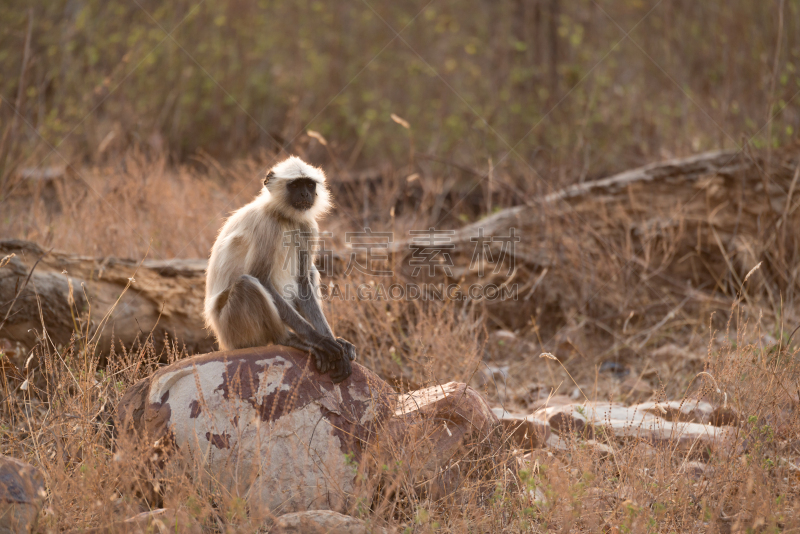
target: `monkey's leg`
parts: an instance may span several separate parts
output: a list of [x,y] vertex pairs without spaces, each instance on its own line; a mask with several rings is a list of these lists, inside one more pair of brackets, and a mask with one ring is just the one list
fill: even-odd
[[[319,277],[315,265],[309,265],[305,275],[300,278],[299,283],[299,294],[295,297],[295,301],[300,312],[307,321],[313,326],[315,330],[322,334],[334,338],[333,333],[325,317],[321,306],[318,281]],[[300,261],[301,263],[300,268],[302,273],[306,268],[307,256],[301,256]]]
[[[217,333],[221,350],[259,346],[275,343],[280,343],[287,333],[286,327],[280,317],[272,297],[256,279],[245,275],[239,278],[227,291],[227,300],[219,302],[219,329]],[[224,300],[224,294],[219,297]]]

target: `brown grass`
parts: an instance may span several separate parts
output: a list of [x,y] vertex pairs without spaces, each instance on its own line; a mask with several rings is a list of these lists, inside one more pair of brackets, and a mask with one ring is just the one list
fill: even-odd
[[[745,296],[741,291],[708,290],[668,321],[661,320],[684,296],[656,277],[637,298],[645,311],[627,322],[629,307],[611,297],[633,279],[611,280],[620,267],[619,250],[606,248],[589,272],[580,261],[573,273],[562,263],[562,280],[583,280],[588,285],[573,294],[562,292],[560,305],[536,309],[512,333],[503,318],[520,312],[518,306],[502,312],[476,303],[402,301],[330,302],[327,313],[335,330],[358,346],[360,361],[402,391],[453,380],[469,382],[509,409],[525,410],[548,395],[585,393],[591,400],[704,399],[731,407],[742,421],[738,446],[724,452],[651,447],[641,441],[605,438],[611,453],[569,437],[567,450],[541,449],[522,459],[523,451],[491,450],[481,463],[489,467],[491,487],[487,497],[485,478],[476,478],[444,501],[436,502],[413,491],[417,473],[390,469],[384,483],[397,488],[390,501],[376,500],[366,484],[352,512],[377,524],[418,532],[534,532],[545,531],[668,532],[788,531],[797,527],[798,435],[798,369],[789,320],[797,314],[792,307],[774,313],[766,287],[773,278],[766,277]],[[124,389],[162,364],[185,356],[173,344],[157,355],[150,340],[136,347],[118,347],[107,353],[78,339],[66,347],[53,346],[44,333],[36,347],[5,347],[3,358],[0,453],[27,460],[44,470],[49,492],[40,531],[93,527],[129,517],[146,506],[180,507],[199,518],[210,531],[254,531],[268,528],[248,517],[244,503],[213,486],[197,486],[178,464],[167,462],[162,473],[138,476],[147,458],[119,455],[113,446],[111,417]],[[225,167],[208,158],[201,167],[173,167],[134,151],[113,168],[89,167],[50,181],[20,182],[9,202],[1,235],[25,238],[81,254],[141,257],[205,256],[225,213],[249,200],[259,187],[260,173],[270,158],[245,160]],[[441,197],[441,185],[416,191],[385,178],[372,187],[369,218],[374,230],[418,228],[437,223],[428,211],[411,211],[412,205],[453,205],[453,197]],[[363,224],[364,214],[351,188],[334,184],[340,206],[324,226],[334,232],[334,249],[342,250],[342,234]],[[686,234],[665,232],[642,238],[641,247],[680,245]],[[552,214],[554,227],[545,223],[541,231],[546,236],[574,220]],[[650,314],[644,300],[654,286],[673,305],[666,306],[654,295]],[[629,373],[619,377],[600,366],[613,359]],[[335,283],[369,283],[368,277],[338,275]],[[586,299],[599,291],[605,305],[580,308]],[[508,461],[519,465],[520,480],[505,475]],[[635,352],[625,352],[631,343],[614,343],[640,333]],[[160,496],[146,501],[148,476]],[[555,351],[561,362],[537,357],[544,349]],[[580,254],[580,245],[564,241],[567,254]],[[693,472],[695,460],[705,463],[704,473]],[[576,225],[569,236],[577,240],[582,233]],[[397,205],[405,214],[390,213]]]
[[[793,353],[785,349],[767,349],[746,340],[760,330],[743,324],[731,337],[710,344],[705,370],[713,376],[715,388],[698,376],[686,396],[726,403],[743,418],[738,447],[709,455],[706,451],[651,447],[642,441],[606,439],[613,452],[597,449],[576,438],[567,438],[568,450],[540,449],[522,459],[523,452],[492,449],[479,458],[484,466],[496,466],[489,490],[480,478],[463,486],[444,501],[433,501],[413,492],[418,475],[405,469],[389,468],[383,483],[396,489],[377,501],[368,484],[360,490],[352,513],[379,525],[390,524],[420,532],[477,532],[598,531],[620,532],[743,531],[753,527],[780,530],[797,528],[797,435],[800,430],[796,412],[798,367]],[[147,457],[120,454],[112,442],[111,414],[127,386],[156,369],[160,356],[170,360],[181,356],[168,349],[167,355],[157,355],[145,346],[136,351],[112,351],[101,370],[95,349],[74,344],[57,349],[44,342],[33,350],[28,387],[22,391],[13,376],[5,375],[1,453],[31,461],[45,472],[49,494],[39,530],[46,531],[104,525],[130,516],[147,506],[170,506],[187,510],[212,531],[252,532],[269,524],[250,521],[244,502],[211,485],[200,486],[191,482],[193,474],[176,462],[168,462],[160,473],[146,475]],[[431,358],[427,365],[416,367],[413,381],[436,380],[443,376],[466,380],[476,362],[462,359],[465,333],[449,321],[440,322],[437,340],[418,339],[431,351],[425,355],[414,351],[416,344],[400,345],[404,360]],[[400,374],[384,347],[397,332],[392,319],[358,311],[348,320],[370,319],[385,332],[382,344],[368,345],[369,333],[357,339],[368,365]],[[521,482],[503,475],[502,465],[519,462]],[[150,490],[147,481],[160,491],[161,498],[141,500]],[[707,465],[703,473],[695,472],[695,460]],[[419,321],[428,324],[435,317],[421,313]],[[382,456],[380,465],[397,465]]]

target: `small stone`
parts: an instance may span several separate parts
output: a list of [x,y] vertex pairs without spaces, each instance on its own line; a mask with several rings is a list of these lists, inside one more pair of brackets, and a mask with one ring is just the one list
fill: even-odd
[[44,479],[40,471],[29,464],[13,458],[0,455],[0,534],[20,534],[32,532],[35,526],[46,495]]
[[599,442],[595,440],[590,439],[585,442],[586,446],[596,454],[599,459],[605,459],[614,454],[614,449],[610,446],[604,443]]
[[326,510],[310,510],[312,511],[299,512],[282,515],[276,520],[275,531],[281,534],[354,534],[387,533],[387,529],[372,527],[365,522],[356,518],[332,511]]
[[713,469],[703,462],[695,461],[686,461],[681,468],[681,472],[686,474],[695,479],[701,478],[704,476],[709,476],[713,473]]

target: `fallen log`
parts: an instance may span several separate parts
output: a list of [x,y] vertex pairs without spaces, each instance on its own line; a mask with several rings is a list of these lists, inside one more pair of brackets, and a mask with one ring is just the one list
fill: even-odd
[[93,258],[74,255],[55,250],[45,250],[31,242],[16,240],[0,240],[0,259],[7,258],[0,272],[0,337],[32,347],[45,335],[57,345],[66,345],[74,337],[96,340],[102,347],[109,347],[112,338],[129,346],[138,338],[143,343],[151,332],[156,345],[161,345],[167,334],[191,353],[213,351],[214,339],[204,328],[202,316],[206,260],[190,259],[136,261],[116,258]]
[[[682,313],[692,315],[700,302],[726,312],[731,299],[737,298],[747,273],[760,264],[741,294],[745,304],[778,310],[800,286],[795,267],[800,255],[800,237],[792,230],[800,226],[800,153],[793,146],[775,155],[769,167],[758,152],[717,151],[652,164],[603,179],[579,184],[529,200],[525,205],[511,207],[467,225],[447,236],[452,273],[439,268],[434,279],[461,284],[463,290],[472,283],[517,286],[517,299],[511,307],[501,301],[487,302],[491,314],[506,328],[519,328],[535,316],[540,327],[557,331],[573,309],[591,317],[604,317],[607,325],[615,322],[610,317],[634,315],[633,320],[626,322],[638,338],[626,344],[635,347],[643,345],[653,332],[646,330],[662,320],[683,320],[652,309],[654,301],[679,303],[686,300]],[[411,270],[406,260],[414,249],[412,240],[397,240],[391,247],[406,276]],[[518,239],[512,247],[505,238]]]

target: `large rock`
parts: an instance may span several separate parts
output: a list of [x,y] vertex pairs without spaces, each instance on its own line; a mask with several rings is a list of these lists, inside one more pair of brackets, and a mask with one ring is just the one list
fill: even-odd
[[435,501],[449,495],[464,482],[466,477],[489,480],[493,469],[505,469],[495,461],[502,446],[500,423],[484,398],[472,388],[462,383],[452,382],[412,392],[399,397],[394,419],[390,421],[392,455],[404,462],[420,490]]
[[[358,498],[370,499],[374,491],[394,483],[376,475],[395,476],[394,466],[401,466],[403,480],[417,491],[435,500],[450,495],[468,479],[492,491],[491,478],[505,469],[497,454],[504,445],[502,426],[483,397],[465,384],[450,383],[396,396],[391,387],[362,366],[355,365],[351,378],[336,386],[328,376],[317,374],[306,355],[291,348],[274,346],[208,354],[177,362],[129,388],[117,409],[121,438],[123,451],[138,452],[162,468],[165,451],[179,459],[200,482],[222,486],[224,492],[247,499],[250,513],[264,516],[311,510],[348,511]],[[364,473],[356,485],[356,471],[359,466]]]
[[182,459],[197,479],[204,484],[221,486],[224,491],[246,498],[251,514],[278,514],[313,509],[346,510],[355,486],[355,467],[380,425],[392,416],[395,399],[392,389],[366,368],[354,363],[352,376],[340,384],[334,384],[328,376],[318,374],[305,353],[281,345],[206,354],[182,360],[164,368],[129,388],[117,408],[122,450],[138,447],[168,448],[170,453]]
[[37,469],[26,463],[13,458],[0,455],[0,534],[15,534],[31,532],[36,525],[38,514],[42,507],[46,494],[43,476]]

